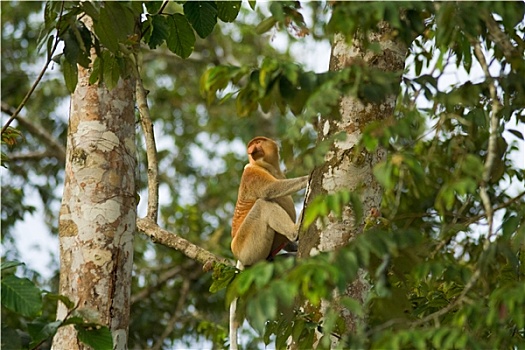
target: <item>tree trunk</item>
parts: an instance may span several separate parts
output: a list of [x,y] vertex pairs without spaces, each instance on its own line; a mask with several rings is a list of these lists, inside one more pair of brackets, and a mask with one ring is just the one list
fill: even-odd
[[[70,298],[78,307],[77,311],[86,319],[110,327],[115,349],[126,349],[128,331],[131,278],[133,259],[133,236],[136,226],[135,152],[134,79],[121,80],[111,92],[102,84],[88,85],[89,71],[79,66],[79,79],[76,89],[71,98],[70,115],[67,143],[66,178],[59,220],[60,256],[60,293]],[[83,349],[88,347],[77,340],[77,333],[73,325],[59,328],[53,340],[53,349]],[[68,309],[60,303],[57,312],[57,319],[62,320],[68,316]]]
[[[366,103],[353,96],[342,96],[339,108],[342,119],[321,118],[318,133],[321,140],[343,131],[346,135],[346,140],[335,142],[326,156],[324,165],[314,170],[312,177],[311,191],[308,195],[307,204],[317,195],[335,193],[342,190],[349,190],[358,194],[363,204],[363,219],[359,222],[355,222],[355,216],[351,206],[344,207],[342,220],[329,214],[326,227],[315,222],[300,239],[299,256],[309,256],[318,252],[332,251],[345,245],[363,231],[365,218],[380,207],[382,196],[382,189],[373,176],[373,167],[385,158],[386,150],[381,148],[372,154],[363,150],[356,155],[355,149],[360,139],[363,129],[371,122],[392,118],[397,96],[393,95],[380,103]],[[378,68],[388,71],[398,71],[403,69],[407,50],[403,45],[391,40],[391,32],[387,24],[383,22],[379,25],[379,30],[369,36],[369,41],[379,43],[381,50],[377,53],[364,49],[362,43],[356,38],[348,45],[344,36],[339,34],[335,36],[330,59],[330,70],[339,70],[357,63],[365,66]],[[348,285],[346,294],[364,303],[369,287],[362,272],[357,280]],[[345,321],[347,332],[355,332],[357,317],[342,309],[341,314]]]

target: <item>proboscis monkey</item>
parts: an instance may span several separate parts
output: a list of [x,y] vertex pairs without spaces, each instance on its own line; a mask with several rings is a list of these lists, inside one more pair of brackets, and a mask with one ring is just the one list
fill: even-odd
[[280,168],[279,161],[279,149],[276,142],[268,138],[259,136],[248,142],[247,151],[250,163],[245,166],[242,176],[235,210],[232,222],[232,239],[231,248],[234,255],[244,266],[250,265],[273,256],[279,252],[289,241],[295,241],[298,234],[298,227],[295,222],[296,214],[291,194],[305,188],[308,180],[308,176],[290,179],[286,179]]
[[[249,158],[249,163],[244,168],[239,189],[238,197],[232,222],[232,239],[231,248],[234,255],[238,260],[237,268],[242,269],[259,261],[273,257],[288,243],[297,239],[299,226],[295,223],[296,217],[295,207],[291,195],[307,186],[308,176],[291,179],[286,179],[280,168],[279,161],[279,149],[276,142],[268,138],[259,136],[253,139],[247,144],[247,151]],[[236,311],[237,299],[234,299],[230,306],[230,349],[237,350],[237,331],[239,324],[236,318]]]

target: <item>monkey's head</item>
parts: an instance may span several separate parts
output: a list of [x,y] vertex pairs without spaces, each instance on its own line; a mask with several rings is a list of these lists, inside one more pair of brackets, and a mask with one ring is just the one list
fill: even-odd
[[249,160],[250,164],[257,164],[266,168],[270,165],[276,170],[279,170],[279,149],[277,143],[271,139],[262,136],[258,136],[253,139],[248,143],[247,148],[247,152],[249,156]]

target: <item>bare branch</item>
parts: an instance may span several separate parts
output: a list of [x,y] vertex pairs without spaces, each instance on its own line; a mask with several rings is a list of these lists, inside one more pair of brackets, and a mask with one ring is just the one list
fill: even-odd
[[14,153],[9,155],[8,158],[9,161],[39,161],[46,158],[56,158],[56,155],[51,152],[47,150],[43,151],[39,151],[24,153]]
[[162,285],[179,274],[181,273],[182,269],[180,265],[178,265],[161,274],[158,279],[158,280],[154,285],[150,285],[131,297],[131,304],[133,304],[140,300],[146,298],[155,291]]
[[489,83],[489,90],[492,103],[492,108],[490,114],[490,133],[486,159],[485,161],[482,178],[482,183],[480,187],[480,196],[487,216],[488,226],[489,224],[486,245],[489,240],[488,238],[492,236],[493,230],[493,210],[487,190],[487,186],[489,182],[492,170],[497,154],[497,141],[499,124],[499,120],[497,114],[499,110],[499,106],[494,79],[491,77],[488,65],[484,55],[482,51],[480,43],[477,40],[474,44],[474,52],[477,59],[480,64]]
[[[16,118],[20,125],[28,131],[33,135],[45,143],[50,150],[42,153],[49,153],[44,156],[47,157],[54,157],[58,159],[61,163],[65,163],[66,157],[66,150],[64,146],[57,142],[55,137],[50,134],[41,126],[34,123],[28,119],[23,117],[18,113],[16,113]],[[11,115],[15,114],[14,108],[10,106],[6,103],[2,101],[1,104],[1,111],[7,114]],[[14,160],[14,156],[10,156],[9,158]]]
[[163,332],[151,349],[152,350],[157,350],[162,349],[163,344],[164,340],[169,336],[175,327],[182,311],[187,302],[187,298],[190,287],[190,279],[184,279],[182,286],[180,289],[180,293],[176,308],[173,312],[172,316],[168,322]]
[[[522,54],[518,48],[513,45],[509,39],[508,35],[501,30],[500,25],[496,22],[491,13],[487,11],[487,13],[483,16],[485,19],[485,23],[487,26],[489,38],[500,47],[507,61],[511,61],[512,58],[516,57],[520,57]],[[520,40],[522,39],[516,36],[515,40]],[[520,42],[523,44],[523,41]]]
[[191,259],[195,260],[202,264],[205,271],[209,271],[214,264],[219,263],[231,265],[230,261],[224,258],[219,257],[208,251],[175,234],[160,228],[155,222],[148,218],[137,219],[137,228],[150,237],[153,241],[174,249],[179,251]]
[[138,108],[141,116],[141,125],[145,136],[146,144],[146,150],[148,166],[147,174],[148,178],[148,202],[147,217],[155,222],[157,222],[159,202],[158,199],[159,194],[158,167],[157,153],[153,125],[151,119],[149,108],[147,104],[146,92],[143,86],[142,80],[139,73],[138,64],[138,57],[136,56],[137,65],[136,68],[137,75],[136,82],[136,96]]

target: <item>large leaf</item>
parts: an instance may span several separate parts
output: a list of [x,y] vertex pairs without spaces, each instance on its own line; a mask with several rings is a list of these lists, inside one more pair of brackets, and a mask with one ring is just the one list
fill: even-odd
[[76,328],[78,335],[79,340],[91,347],[95,350],[109,350],[113,349],[113,341],[111,333],[109,329],[110,328],[98,326],[94,327],[85,327],[77,325]]
[[119,42],[123,42],[134,33],[135,19],[132,10],[128,7],[123,5],[119,2],[105,2],[100,11],[99,21],[94,24],[95,32],[102,44],[107,48],[114,53],[118,52],[119,48]]
[[76,63],[70,63],[67,59],[62,60],[63,73],[66,85],[67,88],[70,93],[73,93],[75,89],[78,82],[78,68]]
[[167,39],[167,45],[168,49],[176,54],[182,58],[188,58],[193,51],[195,42],[195,36],[193,31],[186,17],[180,14],[175,14],[172,16],[168,17],[167,22],[169,30],[169,35]]
[[20,278],[14,275],[9,275],[2,278],[1,283],[1,302],[3,306],[15,312],[27,317],[34,317],[40,312],[42,305],[41,291],[27,278]]
[[215,2],[207,1],[189,1],[184,4],[184,12],[187,18],[197,33],[201,38],[207,37],[213,30],[217,22],[217,15],[218,11],[217,6]]
[[31,348],[34,348],[44,340],[52,338],[55,334],[57,330],[62,323],[62,321],[56,321],[49,323],[35,322],[28,325],[28,329],[30,336],[31,334],[32,341],[30,345]]
[[22,344],[20,334],[15,329],[2,325],[1,329],[0,348],[3,350],[18,350],[22,349]]
[[55,301],[53,302],[61,301],[68,309],[69,310],[73,309],[75,306],[74,302],[70,300],[67,296],[58,294],[50,293],[49,293],[45,295],[45,299],[49,300],[50,301]]
[[[4,271],[5,270],[14,267],[22,265],[24,265],[24,263],[16,261],[2,261],[0,265],[0,270]],[[5,134],[2,134],[2,138],[4,135]]]
[[162,15],[156,15],[149,18],[150,25],[152,26],[151,34],[149,37],[148,44],[150,48],[154,49],[163,43],[169,37],[170,33],[169,28],[166,17]]
[[109,52],[110,51],[105,50],[103,54],[103,80],[109,90],[112,90],[118,83],[120,76],[120,68],[117,61],[116,57]]
[[217,1],[217,8],[218,16],[222,21],[227,22],[233,22],[237,17],[241,7],[242,1]]

